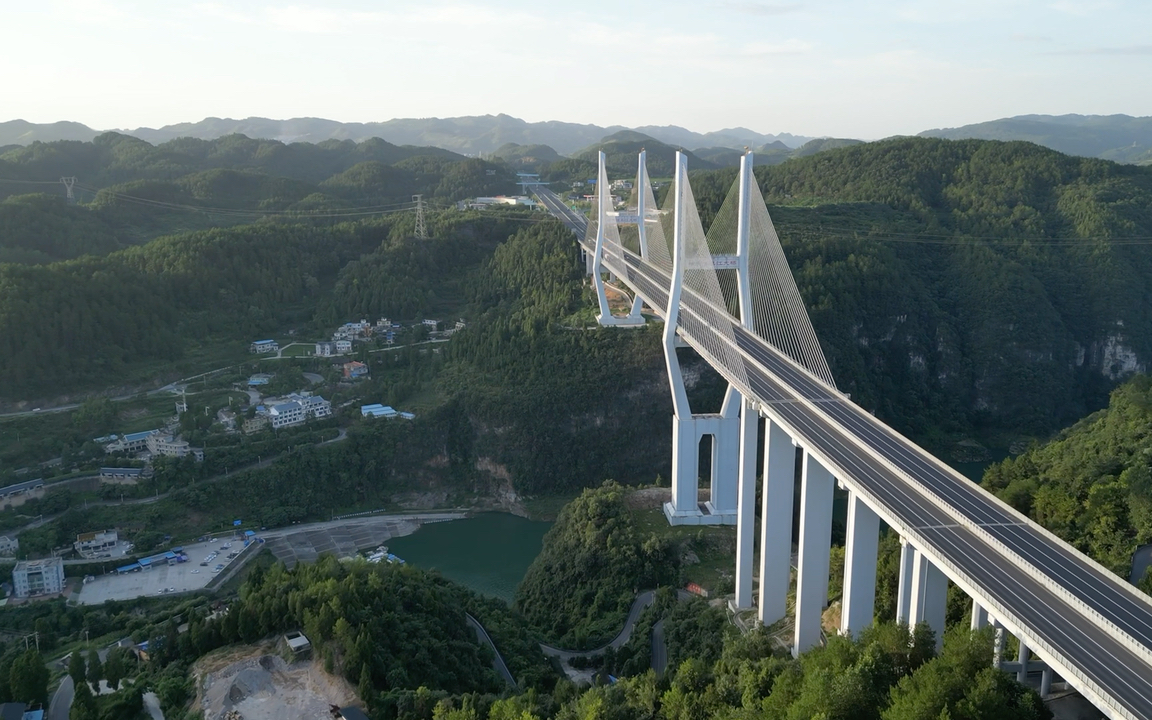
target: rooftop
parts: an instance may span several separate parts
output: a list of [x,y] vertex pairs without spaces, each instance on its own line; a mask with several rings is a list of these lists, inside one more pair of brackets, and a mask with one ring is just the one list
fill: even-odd
[[151,435],[158,432],[158,430],[149,430],[140,432],[127,434],[122,437],[125,442],[134,442],[145,439]]
[[18,562],[15,567],[15,570],[39,570],[58,566],[62,567],[63,561],[61,557],[56,556],[52,557],[35,560],[30,560]]

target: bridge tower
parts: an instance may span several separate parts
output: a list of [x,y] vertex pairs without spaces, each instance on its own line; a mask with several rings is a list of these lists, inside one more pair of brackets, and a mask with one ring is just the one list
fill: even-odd
[[[736,524],[738,465],[741,396],[739,392],[730,386],[720,414],[692,414],[676,349],[679,343],[677,332],[680,319],[680,300],[689,259],[685,251],[685,189],[687,185],[687,166],[684,154],[677,152],[676,157],[672,273],[663,337],[666,365],[673,398],[672,479],[672,498],[663,508],[669,524]],[[699,479],[698,475],[700,442],[705,435],[712,436],[711,498],[703,504],[698,502]]]
[[612,198],[607,179],[605,153],[601,151],[598,155],[597,204],[597,225],[594,255],[591,264],[591,273],[596,290],[600,312],[597,319],[601,326],[622,326],[635,327],[643,325],[645,321],[639,311],[641,302],[638,296],[633,303],[631,311],[627,316],[613,316],[607,297],[603,265],[605,253],[610,251],[618,255],[621,250],[618,237],[610,237],[616,226],[616,214],[612,208]]

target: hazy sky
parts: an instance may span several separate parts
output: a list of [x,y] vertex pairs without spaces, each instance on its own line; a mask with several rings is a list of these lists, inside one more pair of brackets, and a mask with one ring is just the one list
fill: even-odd
[[1152,114],[1152,3],[1147,0],[983,0],[863,1],[851,0],[541,1],[439,2],[435,0],[197,2],[142,0],[0,0],[0,68],[5,68],[0,119],[77,120],[99,129],[152,126],[211,117],[322,117],[346,121],[504,113],[533,121],[553,119],[609,125],[675,124],[702,131],[742,125],[758,131],[874,138],[1027,113]]

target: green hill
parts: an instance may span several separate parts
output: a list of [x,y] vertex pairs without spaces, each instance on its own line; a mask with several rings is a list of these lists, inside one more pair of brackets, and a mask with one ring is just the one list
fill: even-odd
[[1023,115],[953,128],[926,130],[920,136],[956,139],[1025,140],[1069,154],[1107,159],[1125,163],[1146,164],[1152,162],[1152,117],[1134,117],[1126,115],[1110,115],[1106,116],[1069,114],[1060,116],[1042,115]]
[[[1152,476],[1147,459],[1152,452],[1152,438],[1147,430],[1152,426],[1152,379],[1143,374],[1113,391],[1107,408],[1077,422],[1048,443],[1034,447],[1018,457],[990,467],[985,474],[982,485],[1120,575],[1128,579],[1135,547],[1152,541]],[[1152,593],[1152,573],[1143,578],[1142,588]]]
[[[605,152],[608,171],[612,176],[635,176],[637,165],[637,155],[641,149],[647,150],[647,169],[651,177],[670,177],[674,172],[676,151],[681,149],[661,142],[644,134],[625,130],[605,137],[600,142],[573,154],[572,159],[596,163],[598,151]],[[689,170],[715,169],[717,165],[702,159],[690,151],[683,150],[687,156]]]

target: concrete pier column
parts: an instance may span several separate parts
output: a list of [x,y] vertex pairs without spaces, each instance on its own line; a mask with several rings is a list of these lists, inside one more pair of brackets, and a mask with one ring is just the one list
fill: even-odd
[[983,629],[988,623],[988,612],[973,598],[972,605],[972,611],[970,629],[976,631]]
[[1040,688],[1039,690],[1041,697],[1046,697],[1051,694],[1051,687],[1053,679],[1053,672],[1051,668],[1045,667],[1042,674]]
[[800,516],[800,534],[796,599],[795,636],[792,652],[796,656],[819,644],[822,636],[821,617],[828,587],[834,479],[830,471],[809,453],[805,451],[803,467]]
[[942,649],[947,607],[947,577],[926,558],[918,549],[913,564],[911,601],[909,612],[909,624],[914,626],[922,622],[926,623],[936,634],[936,649],[938,653]]
[[699,514],[698,497],[699,440],[696,428],[696,420],[690,415],[686,417],[674,415],[672,419],[672,500],[664,507],[669,519]]
[[796,448],[787,432],[777,423],[766,418],[761,517],[761,541],[759,603],[759,620],[764,625],[770,625],[785,618],[791,571],[793,507],[796,461]]
[[739,469],[741,453],[741,429],[740,412],[743,402],[742,394],[733,387],[729,386],[720,416],[715,421],[716,429],[713,435],[711,466],[711,490],[708,507],[711,514],[717,516],[730,516],[734,519],[738,510],[738,495]]
[[897,608],[896,616],[897,622],[902,622],[910,625],[914,624],[909,615],[912,589],[913,562],[915,558],[915,548],[903,538],[900,538],[901,550],[899,570]]
[[758,446],[759,414],[748,400],[744,400],[741,407],[740,426],[739,486],[738,490],[735,607],[742,609],[752,607],[753,567],[755,532],[755,511],[757,478],[756,473]]
[[1024,642],[1020,639],[1018,654],[1019,669],[1017,675],[1017,681],[1021,683],[1026,683],[1028,672],[1028,663],[1030,656],[1030,650]]
[[1003,653],[1005,645],[1005,629],[999,623],[994,621],[993,624],[995,629],[994,638],[993,667],[999,670],[1003,662]]
[[873,510],[863,503],[856,493],[850,491],[848,503],[843,593],[840,634],[854,636],[873,623],[878,549],[879,517]]

